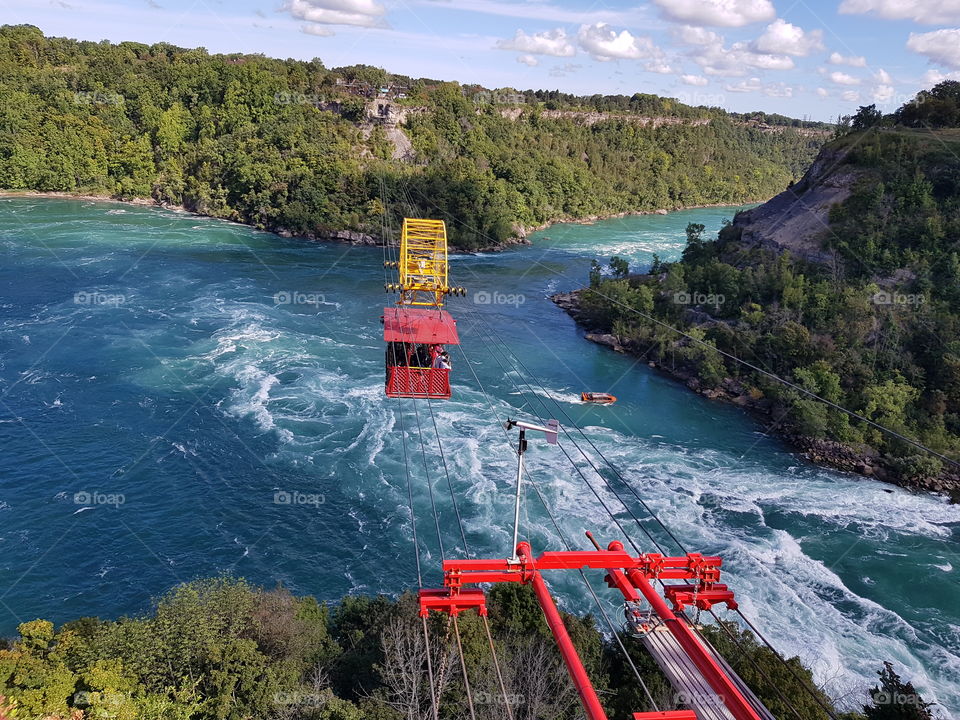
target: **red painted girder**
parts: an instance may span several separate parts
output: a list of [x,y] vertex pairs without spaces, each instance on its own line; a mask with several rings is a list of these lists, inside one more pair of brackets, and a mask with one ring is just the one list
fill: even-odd
[[[656,576],[667,579],[691,579],[705,576],[708,582],[713,574],[718,578],[722,560],[718,557],[704,556],[694,553],[678,557],[667,557],[656,554],[646,554],[636,557],[624,551],[561,551],[545,552],[533,560],[539,570],[592,568],[597,569],[636,569],[652,577]],[[443,572],[500,571],[518,571],[517,566],[509,563],[507,559],[454,559],[443,561]]]
[[677,640],[685,652],[717,695],[721,698],[726,706],[737,720],[760,720],[759,716],[731,679],[719,665],[686,622],[676,616],[643,574],[635,570],[629,570],[627,574],[628,579],[641,593]]
[[633,713],[633,720],[697,720],[695,712],[691,710],[676,710],[674,711],[668,711]]
[[[538,601],[543,611],[547,623],[553,634],[565,663],[572,681],[581,699],[584,709],[589,720],[608,720],[606,715],[573,643],[568,633],[545,582],[538,571],[534,570],[528,574]],[[519,556],[530,566],[535,564],[529,544],[523,541],[517,548]]]

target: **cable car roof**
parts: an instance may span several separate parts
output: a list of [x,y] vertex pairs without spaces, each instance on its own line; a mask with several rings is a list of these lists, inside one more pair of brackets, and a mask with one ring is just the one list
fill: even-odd
[[459,344],[459,339],[454,318],[447,312],[433,308],[389,307],[384,309],[384,340],[388,342],[398,342],[430,344]]

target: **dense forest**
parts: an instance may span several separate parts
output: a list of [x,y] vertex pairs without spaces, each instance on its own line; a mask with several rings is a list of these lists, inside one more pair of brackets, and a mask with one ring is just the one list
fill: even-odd
[[[84,617],[56,628],[45,619],[20,624],[19,635],[0,650],[0,717],[21,720],[245,720],[250,718],[284,720],[414,720],[433,716],[426,661],[429,652],[440,719],[467,718],[467,703],[459,652],[444,618],[432,616],[426,644],[414,597],[347,597],[334,607],[320,606],[312,597],[295,597],[282,588],[266,591],[239,580],[220,578],[177,586],[144,615],[112,621]],[[501,584],[489,590],[491,636],[507,693],[501,689],[485,629],[475,612],[460,615],[459,629],[476,717],[482,720],[506,718],[504,703],[510,702],[514,720],[572,720],[582,716],[578,699],[529,586]],[[812,697],[803,684],[813,687],[810,672],[794,657],[786,666],[749,634],[732,626],[704,628],[705,635],[778,718],[797,711],[804,720],[826,719],[831,703],[825,696]],[[612,720],[625,720],[632,712],[648,709],[649,702],[615,641],[598,633],[592,618],[564,615],[564,621]],[[929,720],[931,713],[912,685],[901,680],[891,665],[882,667],[877,685],[863,691],[863,713],[848,712],[842,720]],[[678,699],[640,642],[624,634],[621,639],[659,708],[674,708]]]
[[[147,198],[267,229],[317,236],[346,228],[379,236],[382,226],[397,227],[401,215],[445,218],[454,244],[463,247],[490,246],[555,219],[766,199],[800,175],[824,140],[825,131],[793,126],[787,117],[760,115],[750,121],[715,108],[696,108],[653,95],[572,97],[557,93],[502,91],[396,76],[368,66],[328,69],[319,61],[276,60],[259,55],[220,55],[163,44],[88,42],[46,37],[34,26],[2,26],[0,34],[0,189],[87,193],[124,199]],[[380,96],[388,97],[405,118],[401,128],[386,128],[368,105]],[[586,123],[574,110],[608,111],[600,121]],[[405,133],[413,148],[399,157],[396,132]],[[500,100],[514,104],[518,113],[504,113]],[[547,117],[550,107],[570,110]]]
[[[703,226],[690,226],[682,261],[655,264],[647,275],[634,275],[618,260],[610,273],[594,272],[591,290],[582,298],[589,323],[613,331],[625,341],[650,350],[664,366],[690,374],[697,388],[726,391],[748,405],[765,408],[786,435],[804,444],[813,438],[842,444],[826,454],[857,459],[839,466],[922,487],[960,491],[955,470],[941,459],[723,356],[722,350],[790,380],[794,384],[954,459],[960,455],[960,224],[960,82],[944,82],[887,117],[868,105],[842,123],[837,139],[823,149],[833,166],[828,178],[844,177],[851,193],[829,212],[829,225],[816,239],[831,261],[814,262],[740,241],[748,223],[737,218],[712,241],[702,237]],[[635,309],[689,332],[688,339],[639,317]],[[813,189],[805,185],[798,190],[799,203]]]

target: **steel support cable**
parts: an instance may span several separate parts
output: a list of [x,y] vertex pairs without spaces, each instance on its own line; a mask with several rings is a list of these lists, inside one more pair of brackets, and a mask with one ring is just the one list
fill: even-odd
[[427,402],[432,422],[437,440],[437,444],[439,451],[452,503],[455,513],[464,549],[465,555],[469,557],[469,548],[465,536],[464,526],[455,495],[452,482],[446,461],[436,419],[430,398],[428,397]]
[[422,430],[419,418],[419,414],[415,400],[413,404],[420,443],[421,451],[425,474],[426,483],[428,487],[432,510],[434,518],[441,559],[441,561],[445,561],[445,554],[440,527],[438,510],[436,506],[433,487],[430,476]]
[[422,625],[425,641],[425,650],[429,687],[430,685],[431,707],[434,720],[438,720],[438,705],[434,683],[434,679],[428,631],[427,626],[427,618],[422,616]]
[[882,432],[898,439],[941,459],[954,466],[960,468],[959,462],[928,447],[919,442],[899,433],[804,388],[772,372],[759,367],[730,353],[720,349],[709,343],[670,325],[650,315],[595,290],[590,288],[582,287],[579,291],[588,290],[593,292],[614,304],[626,309],[699,345],[710,349],[727,358],[831,407],[871,426]]
[[[616,628],[602,604],[591,583],[582,569],[577,569],[580,575],[610,629],[612,635],[615,639],[643,690],[654,711],[659,711],[659,707],[633,661]],[[564,546],[567,551],[572,551],[572,547],[564,535],[555,517],[537,485],[533,484],[534,489],[541,503],[548,515]]]
[[[418,589],[422,589],[423,585],[420,558],[420,551],[417,533],[412,490],[412,485],[410,474],[402,408],[402,400],[398,397],[398,414],[400,418],[400,428],[409,505],[417,573]],[[434,684],[428,629],[425,616],[422,621],[428,677],[430,689],[432,713],[434,720],[438,720],[438,710]]]
[[495,670],[503,698],[506,711],[509,720],[513,720],[513,715],[510,698],[507,692],[497,655],[495,646],[489,626],[489,623],[486,615],[481,615],[486,635],[491,652]]
[[[681,336],[685,337],[693,342],[712,349],[724,356],[753,370],[769,377],[802,393],[834,408],[856,419],[858,419],[884,432],[942,459],[953,465],[960,467],[960,463],[927,447],[922,444],[885,427],[865,417],[847,409],[797,385],[771,372],[758,367],[732,354],[719,349],[672,326],[599,292],[592,290],[599,295],[609,301],[641,316],[660,326],[664,327]],[[670,530],[666,527],[655,513],[653,513],[632,486],[626,481],[615,467],[596,447],[576,424],[572,423],[590,444],[597,453],[631,492],[644,507],[650,515],[672,539],[685,554],[687,551],[683,545]],[[570,279],[563,273],[555,270],[537,261],[532,261],[537,265],[541,267],[555,275],[565,279]],[[561,408],[555,399],[550,396],[550,397],[568,420],[570,416]],[[776,650],[769,642],[764,639],[764,642],[780,657]],[[539,489],[532,483],[538,495],[540,495]],[[645,533],[650,534],[641,526]],[[471,368],[476,378],[476,372]],[[658,544],[651,538],[655,545]],[[744,621],[749,622],[744,616]],[[466,361],[466,355],[464,352],[464,357]],[[781,661],[785,662],[781,656]],[[409,194],[407,198],[409,202]],[[583,290],[588,288],[580,288]],[[818,699],[818,702],[823,702]]]
[[[757,661],[745,652],[741,642],[720,619],[711,607],[708,611],[714,618],[719,626],[742,651],[744,655],[767,682],[776,692],[779,697],[799,720],[809,720],[809,718],[804,718],[789,699],[783,693],[778,685],[772,681],[768,674],[763,669]],[[697,631],[698,636],[714,653],[718,653],[709,642]],[[684,619],[689,625],[689,620],[681,610]]]
[[[960,463],[920,443],[863,416],[847,409],[783,378],[770,371],[760,368],[749,362],[716,347],[650,315],[588,287],[581,287],[580,290],[589,290],[614,304],[624,308],[699,345],[709,348],[730,359],[831,407],[865,423],[883,432],[937,457],[960,469]],[[568,277],[565,273],[554,269],[537,260],[531,260],[531,263],[556,276],[577,283],[581,282]],[[492,238],[481,233],[476,228],[472,228],[479,235],[492,242]],[[435,204],[424,198],[424,200],[437,209]],[[451,217],[451,222],[457,222],[456,217]]]
[[624,485],[628,488],[647,513],[661,528],[678,547],[685,555],[687,551],[683,544],[670,529],[666,526],[632,486],[622,475],[613,463],[607,459],[596,445],[583,430],[571,417],[556,398],[551,395],[535,375],[530,372],[518,357],[517,362],[526,370],[528,374],[554,404],[558,410],[568,421],[567,425],[572,427],[577,431]]
[[[777,657],[785,666],[797,680],[803,684],[806,690],[831,718],[836,720],[836,716],[832,712],[823,702],[821,698],[798,676],[795,671],[780,654],[772,644],[763,637],[742,613],[738,609],[738,612],[744,620],[764,643],[774,652]],[[617,475],[626,486],[631,490],[647,511],[657,522],[663,529],[680,548],[682,552],[686,553],[687,551],[681,542],[676,537],[647,506],[632,487],[624,479],[612,464],[606,459],[595,445],[575,423],[570,423],[580,432],[595,451],[603,458],[606,463]],[[532,378],[540,388],[542,392],[548,396],[554,403],[560,412],[570,421],[569,416],[556,400],[552,396],[533,374],[529,371],[520,359],[513,353],[511,353],[519,366],[525,370],[528,376]],[[491,332],[495,335],[505,349],[509,351],[504,341],[491,328]],[[585,457],[587,457],[575,442],[574,443]],[[594,466],[594,470],[599,474],[599,470]],[[589,457],[586,461],[590,462]],[[542,401],[540,406],[543,406]],[[592,461],[590,464],[593,465]]]
[[[599,493],[587,479],[583,472],[566,449],[558,443],[558,447],[564,454],[584,482],[613,521],[628,542],[638,554],[642,554],[639,547],[626,531],[623,526],[603,499]],[[506,376],[508,372],[499,359],[498,354],[491,352]],[[531,410],[542,424],[544,421],[543,417],[537,412],[535,408],[531,407]],[[630,514],[630,509],[623,502],[615,492],[611,490],[616,497],[627,510]],[[536,395],[529,383],[524,381],[530,391],[531,395]],[[609,484],[601,475],[601,479],[607,483],[609,489]],[[640,525],[638,526],[646,533],[647,531]],[[546,410],[546,406],[541,402],[541,406]],[[651,536],[651,542],[656,542]],[[518,385],[514,384],[519,389]]]
[[420,551],[417,533],[416,522],[414,508],[412,488],[406,443],[402,405],[402,400],[398,397],[398,413],[400,420],[401,443],[403,450],[403,455],[410,515],[415,553],[417,575],[418,585],[418,589],[422,589],[423,585],[420,558]]
[[799,676],[793,667],[783,656],[765,637],[759,630],[743,613],[738,607],[735,611],[746,624],[751,631],[771,650],[791,673],[795,679],[803,685],[807,691],[833,720],[838,720],[835,711],[828,707],[820,696],[820,694],[810,687],[807,681]]
[[463,677],[469,711],[472,720],[476,720],[472,695],[464,656],[459,628],[457,615],[453,614],[453,623]]
[[[647,529],[643,526],[642,522],[620,496],[605,477],[599,471],[590,459],[565,428],[561,425],[561,430],[587,461],[609,490],[617,499],[636,523],[638,527],[658,549],[661,553],[666,554],[661,546]],[[596,490],[586,478],[579,466],[564,447],[558,443],[558,446],[596,497],[638,555],[643,553],[639,547],[630,536]],[[497,339],[508,355],[515,356],[497,334]],[[523,380],[533,396],[538,396],[528,381]],[[507,371],[499,360],[499,356],[491,351],[506,375]],[[549,410],[541,397],[538,401],[544,411]],[[532,407],[532,411],[542,423],[544,418]],[[491,341],[495,331],[487,324],[491,332]],[[514,368],[514,370],[522,379],[523,375]],[[520,363],[524,370],[529,374],[528,370]]]
[[[620,637],[617,630],[584,572],[579,570],[580,575],[598,607],[615,639],[643,690],[651,706],[656,712],[659,708]],[[476,382],[488,406],[503,430],[507,446],[512,452],[508,431],[504,428],[500,416],[461,345],[461,353],[465,362],[470,368]],[[548,515],[561,542],[568,551],[573,549],[564,535],[554,515],[538,487],[532,480],[525,470],[529,483],[534,489],[541,504]]]

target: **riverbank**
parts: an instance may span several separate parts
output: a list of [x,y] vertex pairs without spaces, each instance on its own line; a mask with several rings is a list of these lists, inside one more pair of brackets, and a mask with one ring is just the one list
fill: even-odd
[[788,443],[814,465],[857,474],[914,490],[942,493],[949,495],[952,502],[960,502],[960,477],[945,472],[936,477],[911,482],[903,478],[889,462],[874,449],[866,445],[854,446],[831,440],[794,433],[783,423],[784,415],[771,400],[755,394],[741,382],[731,377],[725,377],[718,386],[706,386],[692,369],[657,356],[654,346],[647,344],[640,346],[629,340],[593,327],[585,318],[580,305],[581,290],[551,294],[550,299],[573,318],[585,331],[585,339],[618,352],[646,359],[648,366],[661,372],[707,399],[728,402],[746,410],[765,426],[763,430]]

